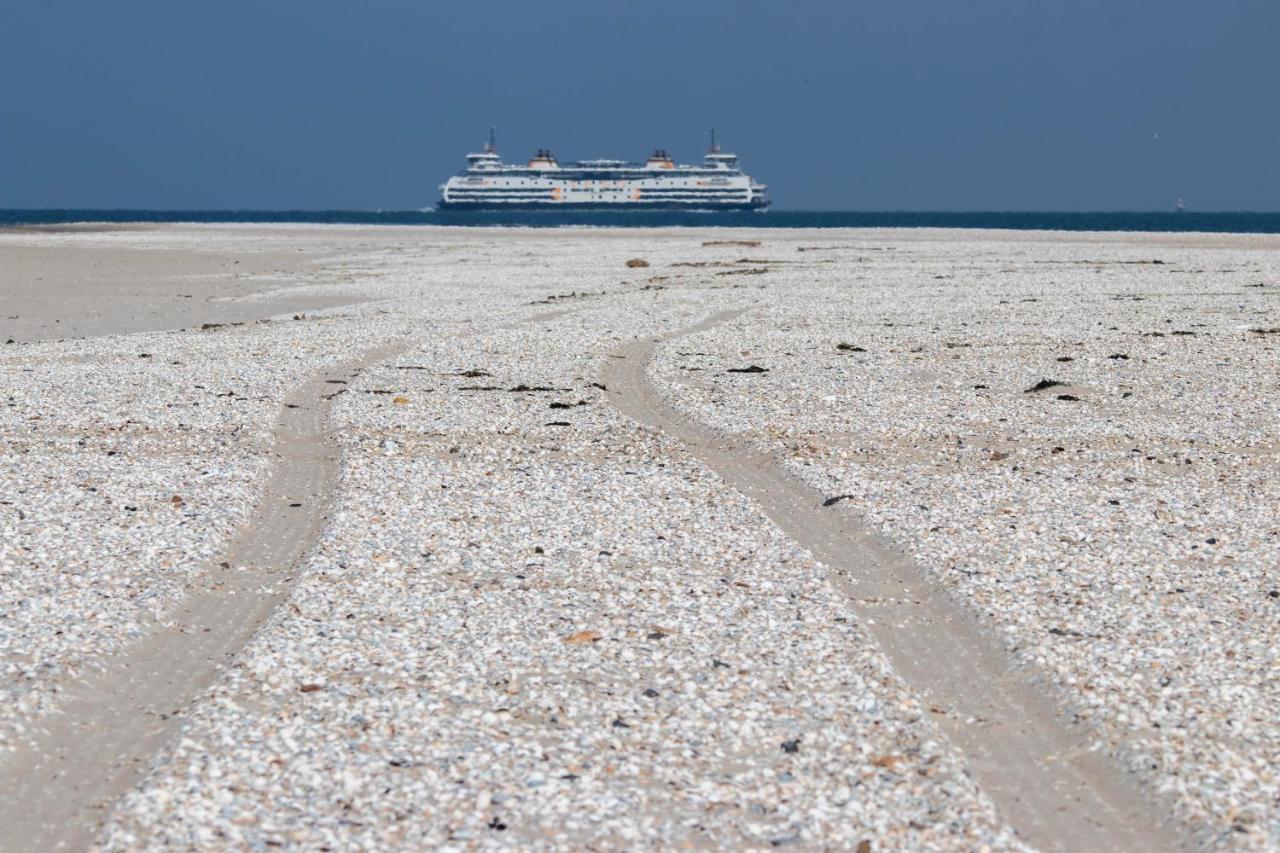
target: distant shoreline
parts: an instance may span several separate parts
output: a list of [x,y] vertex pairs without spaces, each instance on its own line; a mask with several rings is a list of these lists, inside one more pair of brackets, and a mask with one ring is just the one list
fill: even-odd
[[1128,232],[1280,233],[1280,212],[1014,212],[808,211],[774,210],[767,212],[570,212],[548,211],[454,212],[426,210],[368,211],[344,210],[293,211],[233,210],[64,209],[0,209],[0,228],[100,227],[104,224],[185,223],[404,225],[549,228],[571,226],[625,228],[690,227],[797,228],[936,228]]

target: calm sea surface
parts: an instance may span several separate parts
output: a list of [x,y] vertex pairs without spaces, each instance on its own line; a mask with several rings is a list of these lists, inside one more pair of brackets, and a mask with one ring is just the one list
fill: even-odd
[[1255,233],[1280,233],[1280,213],[1109,212],[1101,213],[1005,212],[870,212],[786,211],[715,213],[691,212],[485,212],[385,211],[107,210],[30,210],[0,209],[0,225],[35,225],[80,222],[234,222],[555,227],[565,226],[642,227],[696,226],[805,228],[882,227],[994,228],[1026,230],[1105,231],[1183,231]]

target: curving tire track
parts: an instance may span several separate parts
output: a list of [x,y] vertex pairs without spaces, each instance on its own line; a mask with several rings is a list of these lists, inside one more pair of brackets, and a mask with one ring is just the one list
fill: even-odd
[[300,563],[327,521],[331,497],[340,477],[339,450],[327,428],[332,401],[330,378],[353,377],[364,367],[395,356],[408,345],[390,345],[365,352],[362,356],[317,374],[291,396],[278,417],[273,450],[276,460],[260,503],[227,552],[196,579],[197,588],[170,609],[160,623],[166,626],[105,661],[104,670],[66,687],[57,713],[36,723],[33,738],[0,765],[0,851],[82,850],[90,847],[116,800],[144,775],[150,759],[182,723],[184,709],[204,691],[292,590],[290,570]]
[[1025,842],[1045,850],[1173,850],[1184,846],[1165,809],[1149,800],[1135,780],[1101,753],[1090,749],[1089,731],[1068,721],[1033,672],[1019,666],[964,608],[908,558],[896,552],[862,524],[849,508],[823,509],[823,495],[785,471],[774,458],[699,425],[664,402],[645,371],[657,344],[703,330],[744,313],[735,309],[715,314],[698,324],[656,339],[640,340],[613,352],[602,378],[614,407],[639,423],[671,435],[733,487],[755,500],[770,519],[829,568],[833,582],[847,594],[850,606],[868,628],[900,676],[944,713],[934,715],[940,726],[964,755],[976,781]]

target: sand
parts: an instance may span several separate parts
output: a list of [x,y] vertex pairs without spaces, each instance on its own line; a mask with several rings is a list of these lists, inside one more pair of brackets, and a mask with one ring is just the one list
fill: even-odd
[[0,305],[0,340],[31,341],[66,339],[252,321],[278,314],[338,306],[358,299],[333,286],[328,293],[291,293],[300,282],[311,277],[323,256],[291,245],[295,233],[280,229],[268,231],[259,239],[229,246],[191,245],[191,240],[175,239],[182,231],[162,226],[105,225],[0,229]]
[[[1276,656],[1276,378],[1280,240],[1270,236],[1067,234],[964,231],[562,230],[220,226],[153,226],[0,233],[0,273],[13,344],[0,346],[8,389],[0,415],[0,541],[3,776],[24,833],[1,844],[144,846],[764,847],[1092,849],[1194,845],[1258,848],[1280,844]],[[285,534],[263,524],[298,465],[289,408],[325,422],[333,466]],[[167,663],[190,678],[138,699],[128,676],[227,606],[242,627],[214,632],[199,664]],[[74,750],[74,737],[105,726],[119,748]],[[61,755],[83,762],[64,779],[31,772]],[[239,564],[244,541],[279,541],[298,541]]]

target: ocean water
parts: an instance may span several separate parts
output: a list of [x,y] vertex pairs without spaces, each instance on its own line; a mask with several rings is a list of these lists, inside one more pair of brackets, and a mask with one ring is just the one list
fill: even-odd
[[410,210],[384,211],[141,210],[42,209],[36,210],[0,209],[0,226],[60,224],[78,222],[231,222],[544,227],[581,226],[618,227],[656,227],[689,226],[806,228],[879,227],[992,228],[1026,230],[1280,233],[1280,213],[1229,212],[1215,213],[1177,212],[885,212],[837,211],[695,212],[671,211],[591,212],[451,212]]

